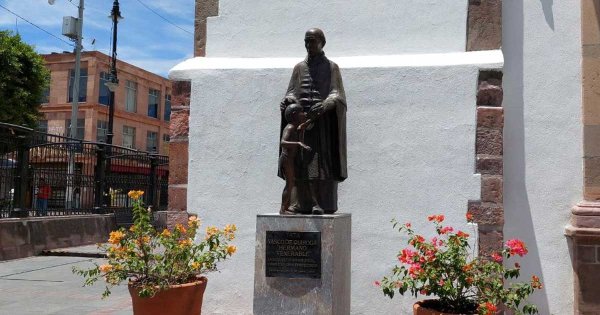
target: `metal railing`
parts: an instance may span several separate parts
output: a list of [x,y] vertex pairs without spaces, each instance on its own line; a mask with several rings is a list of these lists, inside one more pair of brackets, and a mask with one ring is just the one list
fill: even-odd
[[27,128],[4,123],[0,123],[0,218],[17,217],[71,215],[98,213],[115,213],[118,223],[127,223],[131,221],[131,201],[126,194],[131,190],[144,190],[144,202],[156,210],[165,209],[167,205],[168,169],[168,157],[118,146],[80,140],[72,138],[44,133]]

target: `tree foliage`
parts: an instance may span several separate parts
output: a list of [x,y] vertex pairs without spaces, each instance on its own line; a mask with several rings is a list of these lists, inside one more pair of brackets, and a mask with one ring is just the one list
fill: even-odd
[[23,42],[18,34],[14,35],[9,31],[0,31],[0,122],[4,122],[33,128],[37,126],[40,115],[39,111],[40,101],[46,88],[48,87],[50,79],[50,73],[45,66],[43,58],[35,52],[33,47]]

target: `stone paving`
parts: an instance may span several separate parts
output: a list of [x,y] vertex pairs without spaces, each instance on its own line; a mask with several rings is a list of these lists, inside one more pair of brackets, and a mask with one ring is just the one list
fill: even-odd
[[[131,301],[125,285],[113,288],[111,296],[103,300],[101,298],[105,283],[99,282],[91,287],[82,287],[83,278],[71,272],[72,266],[84,267],[93,266],[93,262],[101,264],[104,259],[82,257],[52,256],[39,256],[7,261],[0,261],[0,315],[54,314],[67,315],[91,314],[95,315],[132,314]],[[86,246],[84,247],[71,248],[67,251],[78,253],[91,253],[95,252],[95,246]]]

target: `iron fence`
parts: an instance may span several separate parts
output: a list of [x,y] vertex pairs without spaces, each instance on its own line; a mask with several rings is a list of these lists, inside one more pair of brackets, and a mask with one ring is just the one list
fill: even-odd
[[131,202],[126,193],[131,190],[144,190],[144,202],[157,210],[166,209],[168,197],[168,157],[103,143],[92,142],[39,132],[31,129],[0,122],[0,218],[34,216],[49,216],[100,213],[115,213],[118,223],[126,224],[131,222]]

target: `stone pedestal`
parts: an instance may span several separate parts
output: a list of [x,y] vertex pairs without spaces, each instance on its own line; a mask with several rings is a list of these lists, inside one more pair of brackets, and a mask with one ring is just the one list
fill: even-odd
[[572,256],[572,262],[574,274],[574,314],[597,314],[600,307],[600,288],[598,284],[600,281],[600,202],[596,201],[584,201],[572,208],[571,222],[566,228],[565,235],[569,238]]
[[254,315],[328,314],[345,315],[350,314],[351,274],[351,214],[317,215],[295,215],[259,214],[257,218],[254,290]]

